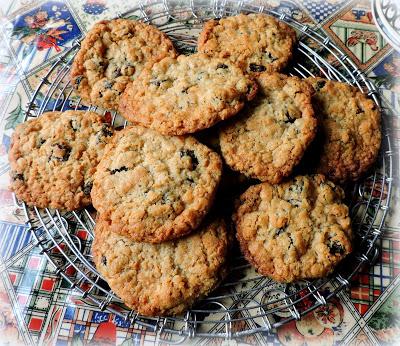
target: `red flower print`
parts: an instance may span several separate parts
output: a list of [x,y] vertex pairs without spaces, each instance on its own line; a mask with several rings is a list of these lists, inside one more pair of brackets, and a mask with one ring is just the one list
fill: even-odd
[[359,41],[360,40],[356,37],[350,36],[352,37],[349,37],[347,41],[347,45],[350,47],[355,46]]
[[332,324],[335,322],[335,318],[337,317],[337,313],[336,313],[334,308],[332,307],[334,306],[329,304],[325,306],[322,306],[315,311],[315,314],[321,319],[324,324],[327,324],[328,322]]
[[351,30],[351,35],[347,40],[347,45],[350,47],[354,46],[359,43],[364,43],[370,46],[370,47],[373,51],[377,51],[379,48],[377,45],[377,37],[376,33],[360,30],[353,30],[352,32]]
[[304,289],[299,292],[299,295],[301,299],[297,306],[300,311],[304,311],[311,307],[313,305],[313,301],[310,298],[311,295],[310,294],[306,289]]
[[39,51],[50,48],[54,47],[58,53],[61,49],[59,47],[56,43],[56,39],[53,37],[43,34],[41,35],[39,35],[36,40],[36,44]]
[[377,41],[377,37],[375,33],[371,32],[366,32],[364,33],[365,41],[369,46],[370,46],[373,51],[377,51],[378,50]]
[[359,43],[360,39],[362,39],[362,32],[358,30],[353,30],[352,32],[351,30],[351,35],[348,39],[347,41],[347,45],[351,47],[354,46]]

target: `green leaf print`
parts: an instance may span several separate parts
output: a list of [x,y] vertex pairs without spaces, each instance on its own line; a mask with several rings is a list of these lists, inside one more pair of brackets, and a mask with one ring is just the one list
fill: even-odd
[[21,98],[19,94],[17,92],[18,99],[18,103],[16,107],[10,112],[8,117],[6,119],[5,130],[12,129],[13,129],[20,123],[21,123],[24,117],[24,113],[21,106]]
[[21,27],[17,27],[13,29],[12,36],[18,39],[21,39],[27,36],[32,35],[36,35],[40,30],[39,28],[35,29],[30,28],[25,26]]
[[392,326],[393,317],[391,313],[384,312],[382,311],[378,311],[367,324],[375,330],[379,330],[386,329]]
[[133,20],[138,20],[141,18],[139,16],[135,15],[128,15],[127,18]]
[[380,307],[368,322],[368,325],[375,330],[381,330],[391,328],[400,328],[400,316],[399,312],[400,300],[400,285],[395,290]]

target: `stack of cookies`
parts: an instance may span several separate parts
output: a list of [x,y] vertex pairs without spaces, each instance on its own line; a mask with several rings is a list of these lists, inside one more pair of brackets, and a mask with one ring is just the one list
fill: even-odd
[[[218,193],[252,185],[235,200],[229,212],[242,253],[259,273],[283,282],[327,276],[352,249],[352,235],[348,210],[340,184],[358,179],[370,168],[377,156],[380,145],[380,115],[373,102],[352,86],[320,78],[301,79],[281,73],[291,61],[297,35],[288,25],[264,14],[250,14],[212,20],[205,24],[198,41],[198,53],[180,57],[169,38],[153,26],[125,19],[98,22],[84,39],[72,65],[71,76],[73,84],[83,101],[118,112],[133,125],[115,132],[95,113],[80,111],[52,112],[18,126],[13,137],[10,159],[12,170],[12,187],[18,198],[33,206],[72,210],[92,204],[98,212],[93,247],[93,256],[97,269],[128,306],[145,315],[175,315],[181,313],[216,287],[227,274],[227,257],[233,239],[215,200]],[[238,172],[242,177],[233,183],[229,172]],[[213,150],[201,142],[216,144]]]

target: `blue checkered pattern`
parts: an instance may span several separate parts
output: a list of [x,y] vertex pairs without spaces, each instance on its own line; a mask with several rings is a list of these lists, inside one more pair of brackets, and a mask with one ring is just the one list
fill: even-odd
[[335,3],[324,0],[303,0],[303,5],[308,11],[319,23],[335,12],[345,3],[347,2],[346,0],[338,2]]

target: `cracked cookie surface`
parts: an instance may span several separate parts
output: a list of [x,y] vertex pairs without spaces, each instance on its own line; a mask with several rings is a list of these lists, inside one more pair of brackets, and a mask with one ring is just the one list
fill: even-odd
[[229,245],[227,231],[224,222],[219,220],[204,223],[197,231],[183,238],[158,244],[152,244],[137,242],[111,231],[109,223],[101,219],[96,222],[94,243],[92,249],[94,261],[99,272],[106,280],[111,288],[129,307],[142,314],[154,316],[159,315],[174,315],[181,314],[197,300],[205,296],[219,284],[226,274],[226,257]]
[[200,35],[198,41],[198,50],[210,56],[222,58],[226,59],[234,63],[247,73],[254,75],[264,71],[268,72],[281,71],[288,63],[292,56],[292,51],[296,41],[296,32],[286,24],[270,16],[263,14],[250,14],[248,15],[240,14],[238,15],[224,18],[217,20],[216,19],[206,22]]
[[155,64],[150,68],[146,68],[139,77],[129,84],[121,98],[119,111],[126,119],[136,124],[150,128],[164,134],[173,135],[180,135],[193,132],[210,127],[220,121],[230,118],[243,108],[245,101],[254,98],[258,87],[255,82],[244,75],[240,69],[231,63],[219,58],[211,58],[204,54],[194,54],[189,56],[180,56],[176,59],[166,58]]
[[257,97],[250,105],[246,106],[238,116],[229,124],[221,128],[220,137],[221,152],[227,164],[234,170],[240,171],[247,176],[272,183],[278,183],[292,172],[294,166],[298,164],[308,146],[314,138],[317,128],[317,121],[314,117],[314,113],[311,103],[312,88],[298,77],[291,77],[276,73],[260,75],[257,79],[259,87],[259,93]]
[[27,121],[17,126],[13,134],[9,157],[11,168],[11,188],[19,199],[31,206],[56,208],[66,210],[73,210],[91,204],[90,196],[93,176],[104,149],[113,134],[113,130],[108,124],[104,123],[104,118],[97,113],[91,112],[70,110],[65,112],[48,112],[35,119]]
[[197,227],[208,211],[212,203],[222,172],[222,161],[218,155],[192,137],[180,137],[164,136],[152,130],[136,126],[131,126],[117,133],[112,142],[107,148],[95,174],[92,192],[93,205],[99,212],[103,219],[110,220],[112,230],[135,240],[156,243],[179,237],[191,231]]
[[71,79],[73,85],[85,102],[107,109],[118,109],[119,99],[127,84],[136,78],[145,66],[151,65],[167,56],[175,57],[177,54],[170,39],[154,26],[128,19],[102,20],[95,24],[81,43],[81,47],[76,56],[72,65]]
[[351,243],[352,235],[348,207],[343,203],[344,193],[342,189],[326,179],[323,175],[314,175],[310,176],[298,176],[292,180],[281,184],[273,185],[266,183],[259,184],[251,187],[240,197],[233,219],[241,249],[247,259],[257,270],[261,274],[272,278],[277,281],[288,282],[304,279],[320,278],[332,272],[335,267],[352,249]]
[[[381,143],[380,116],[379,110],[373,101],[369,99],[355,87],[342,83],[321,78],[306,78],[315,90],[313,100],[319,127],[315,142],[310,149],[310,153],[306,156],[310,168],[316,163],[315,171],[324,174],[334,181],[341,182],[356,180],[366,172],[376,160]],[[315,157],[320,157],[316,162]]]

